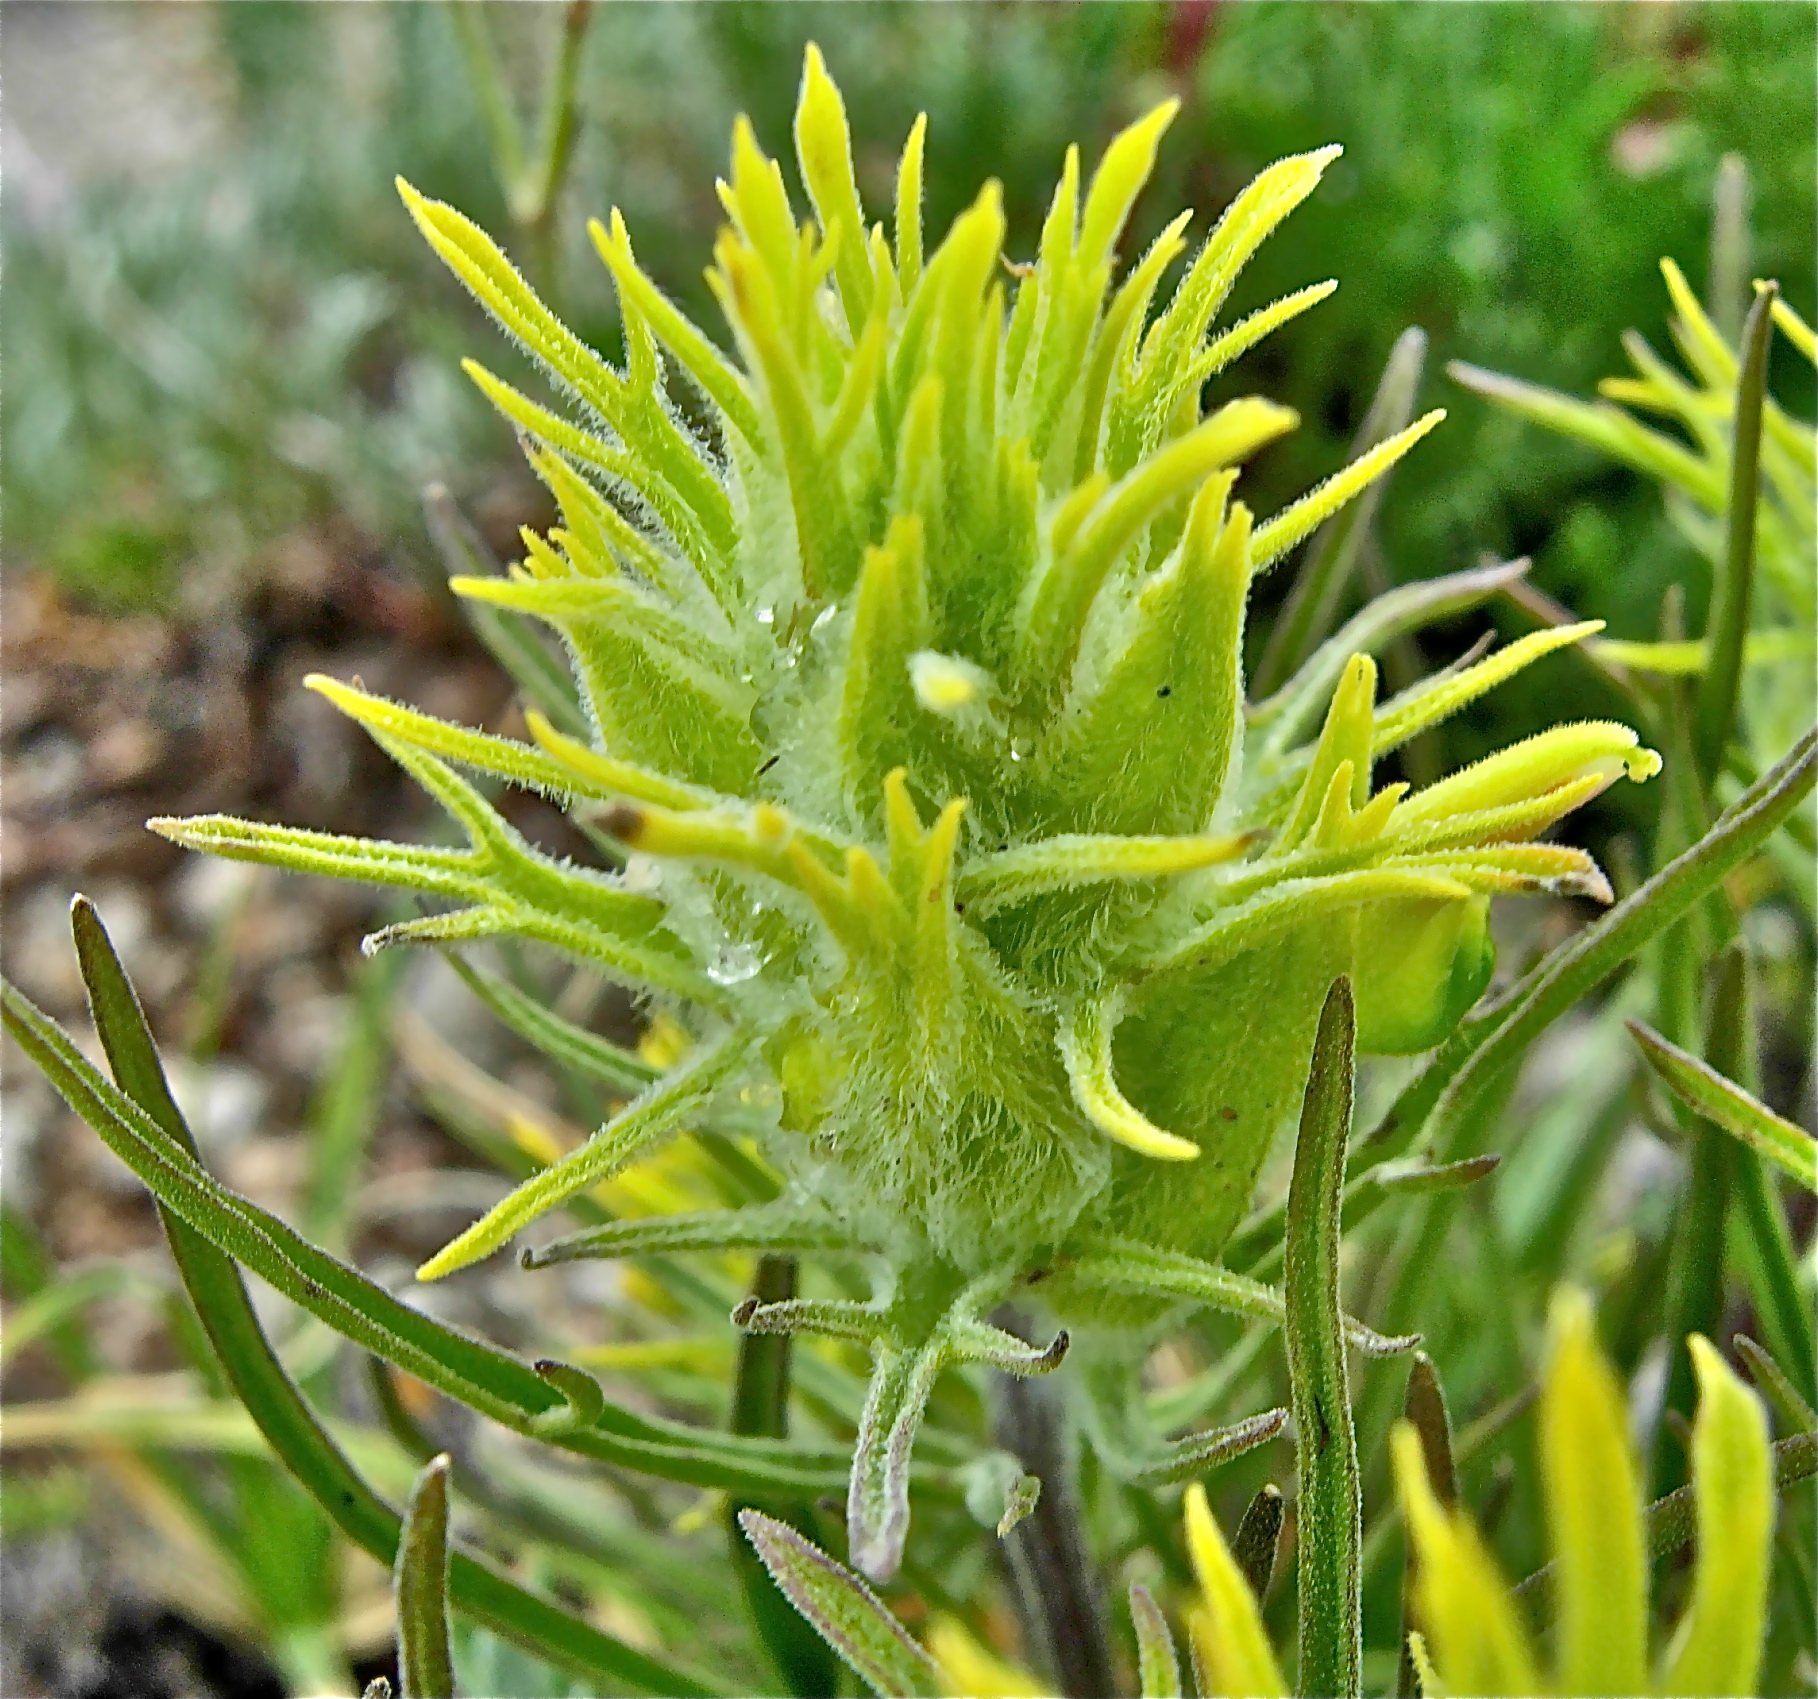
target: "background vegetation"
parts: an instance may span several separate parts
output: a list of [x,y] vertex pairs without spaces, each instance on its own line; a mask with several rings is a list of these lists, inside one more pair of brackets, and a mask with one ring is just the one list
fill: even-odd
[[[17,8],[4,41],[10,91],[37,52],[86,140],[25,93],[10,113],[4,423],[8,970],[58,1015],[80,1015],[79,989],[56,964],[67,890],[97,882],[206,1149],[234,1182],[392,1285],[459,1211],[598,1118],[600,1095],[479,1022],[468,994],[430,966],[356,968],[348,947],[377,911],[366,898],[211,881],[138,844],[136,818],[205,805],[409,836],[418,804],[292,699],[309,664],[491,724],[509,709],[488,657],[435,587],[451,546],[512,550],[517,524],[543,518],[508,435],[458,375],[459,354],[500,347],[408,225],[390,184],[396,172],[495,231],[575,326],[616,356],[612,293],[583,235],[585,217],[622,206],[648,271],[712,324],[700,271],[721,213],[709,190],[738,110],[780,149],[811,33],[845,87],[863,191],[885,204],[897,145],[918,109],[930,113],[928,229],[942,231],[987,171],[1004,179],[1013,251],[1029,248],[1065,143],[1086,153],[1162,94],[1186,102],[1132,228],[1142,242],[1178,204],[1208,220],[1268,160],[1337,139],[1347,155],[1245,273],[1238,311],[1327,275],[1342,287],[1220,382],[1295,405],[1303,428],[1261,466],[1265,509],[1333,467],[1360,423],[1397,336],[1418,324],[1430,341],[1418,400],[1452,416],[1398,473],[1363,549],[1358,591],[1531,552],[1536,587],[1626,639],[1652,640],[1676,584],[1689,632],[1703,631],[1711,570],[1645,478],[1449,383],[1455,357],[1585,397],[1621,364],[1625,328],[1669,347],[1663,254],[1707,292],[1718,160],[1748,161],[1750,265],[1812,314],[1815,18],[1810,5],[771,5],[320,8],[264,3],[201,7],[180,27],[97,6],[79,26]],[[324,1516],[233,1425],[170,1277],[151,1210],[15,1065],[9,1079],[5,1691],[325,1691],[382,1667],[391,1624],[377,1569],[342,1552]],[[1424,1214],[1382,1218],[1350,1247],[1352,1302],[1385,1325],[1421,1328],[1463,1433],[1463,1488],[1511,1575],[1547,1556],[1525,1390],[1533,1384],[1550,1286],[1569,1277],[1597,1293],[1601,1330],[1667,1488],[1677,1465],[1652,1426],[1680,1318],[1691,1137],[1638,1066],[1622,1019],[1654,1011],[1663,966],[1654,961],[1548,1035],[1475,1145],[1505,1158],[1493,1179]],[[503,1552],[626,1640],[762,1685],[776,1679],[745,1620],[714,1500],[622,1471],[551,1477],[414,1381],[366,1373],[300,1312],[274,1299],[271,1321],[293,1370],[397,1493],[429,1440],[489,1495]],[[655,1262],[608,1281],[493,1273],[438,1303],[502,1343],[581,1360],[627,1400],[716,1426],[726,1420],[736,1341],[724,1318],[751,1278],[732,1261],[704,1275]],[[1739,874],[1765,1099],[1811,1125],[1813,940],[1808,842]],[[1280,1399],[1279,1352],[1229,1319],[1205,1318],[1152,1366],[1152,1416],[1163,1428]],[[1392,1684],[1400,1566],[1383,1443],[1407,1377],[1375,1363],[1357,1385],[1370,1528],[1364,1605],[1372,1684]],[[985,1646],[1015,1643],[982,1533],[957,1504],[917,1524],[929,1541],[892,1604],[956,1615]],[[1448,766],[1563,716],[1619,711],[1608,676],[1560,665],[1477,706],[1414,760]],[[1083,1491],[1096,1545],[1122,1573],[1185,1581],[1176,1502],[1102,1479],[1088,1456]],[[1785,1514],[1767,1691],[1811,1687],[1811,1491]],[[1630,885],[1661,853],[1663,787],[1620,787],[1581,837]],[[1720,1212],[1710,1244],[1713,1335],[1763,1330],[1747,1236]],[[462,1628],[456,1654],[471,1692],[582,1692],[484,1633]],[[803,1351],[798,1393],[808,1419],[837,1435],[852,1413],[850,1364]],[[713,1199],[715,1172],[680,1161],[609,1201],[624,1214]],[[1209,1479],[1223,1525],[1286,1463],[1267,1447]],[[1505,963],[1571,933],[1585,918],[1565,901],[1509,919]],[[961,1456],[983,1420],[976,1390],[956,1382],[938,1401],[929,1442]],[[635,1039],[635,1016],[578,975],[561,989],[570,1015]],[[539,186],[539,109],[569,67],[573,125]],[[1769,387],[1795,416],[1812,414],[1812,371],[1776,344]],[[464,541],[424,520],[423,487],[441,482],[478,530]],[[1788,1218],[1809,1309],[1813,1221],[1805,1198]],[[175,69],[148,95],[106,40]],[[1481,617],[1423,639],[1434,661],[1466,649]],[[1385,1064],[1362,1082],[1372,1112],[1404,1077]],[[1279,1583],[1267,1605],[1278,1644],[1294,1605]]]

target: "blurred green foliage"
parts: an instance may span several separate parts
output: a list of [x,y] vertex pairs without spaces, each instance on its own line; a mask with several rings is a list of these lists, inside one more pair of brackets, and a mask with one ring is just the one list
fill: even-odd
[[[1647,636],[1662,587],[1682,578],[1697,610],[1707,575],[1635,481],[1495,415],[1436,375],[1455,356],[1577,392],[1613,365],[1623,328],[1660,329],[1656,260],[1671,253],[1702,286],[1713,172],[1724,150],[1745,152],[1755,182],[1755,266],[1809,305],[1813,275],[1813,9],[1773,4],[1305,5],[613,5],[591,17],[580,58],[574,155],[546,230],[508,242],[577,329],[613,350],[612,294],[584,235],[584,216],[623,206],[650,272],[709,323],[718,322],[696,265],[722,213],[706,186],[722,167],[728,117],[742,109],[774,146],[787,132],[803,43],[815,34],[849,88],[861,190],[886,204],[895,145],[918,109],[930,112],[928,228],[942,230],[990,166],[1004,180],[1013,248],[1028,247],[1064,143],[1093,147],[1170,86],[1188,99],[1132,238],[1146,241],[1157,209],[1187,202],[1207,221],[1268,160],[1338,139],[1348,150],[1317,198],[1256,259],[1239,309],[1311,276],[1344,275],[1339,295],[1279,335],[1242,379],[1299,407],[1304,427],[1264,468],[1263,506],[1335,466],[1399,330],[1418,323],[1433,337],[1427,397],[1454,408],[1453,421],[1400,475],[1381,528],[1383,568],[1392,579],[1450,570],[1486,549],[1539,551],[1542,587],[1627,636]],[[483,490],[511,445],[454,372],[470,320],[410,233],[390,187],[395,172],[506,233],[512,229],[479,98],[444,8],[398,5],[341,11],[273,0],[209,11],[226,103],[222,146],[153,182],[97,177],[48,218],[5,209],[10,296],[4,327],[8,560],[39,563],[101,605],[160,603],[196,557],[254,565],[260,544],[306,518],[339,515],[377,547],[417,549],[419,486],[437,476]],[[479,8],[520,110],[534,108],[564,8]],[[1790,372],[1778,391],[1800,411],[1811,375]]]
[[[1266,160],[1336,139],[1348,150],[1301,216],[1264,247],[1245,278],[1239,307],[1274,298],[1291,279],[1340,274],[1341,290],[1259,351],[1277,369],[1243,378],[1302,410],[1303,427],[1268,468],[1288,491],[1337,462],[1400,329],[1417,323],[1431,336],[1427,404],[1450,408],[1449,424],[1399,474],[1379,527],[1388,576],[1399,581],[1452,569],[1482,550],[1537,554],[1536,582],[1585,617],[1609,618],[1613,633],[1650,638],[1665,585],[1684,581],[1698,622],[1709,570],[1662,520],[1651,488],[1584,449],[1542,439],[1443,379],[1444,361],[1457,357],[1580,394],[1619,363],[1621,331],[1634,326],[1665,342],[1658,260],[1673,256],[1704,287],[1717,160],[1740,151],[1755,181],[1753,274],[1777,277],[1795,305],[1812,299],[1814,226],[1814,119],[1811,91],[1818,12],[1798,5],[1453,5],[1417,0],[1402,5],[1230,6],[1216,14],[1197,73],[1198,203],[1218,206]],[[1798,413],[1809,406],[1811,373],[1776,367],[1776,389]]]

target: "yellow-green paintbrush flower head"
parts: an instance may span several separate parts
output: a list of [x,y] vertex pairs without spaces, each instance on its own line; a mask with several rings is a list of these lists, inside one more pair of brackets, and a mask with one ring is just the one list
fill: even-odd
[[[730,354],[687,319],[640,269],[619,216],[592,232],[619,294],[627,360],[615,368],[563,327],[473,223],[399,185],[430,245],[549,376],[559,404],[534,400],[469,362],[471,376],[517,428],[561,515],[509,573],[453,581],[494,619],[544,621],[571,656],[576,700],[528,712],[530,743],[464,729],[327,679],[312,680],[436,796],[468,838],[464,849],[378,844],[219,818],[157,824],[196,848],[423,891],[445,906],[368,941],[454,944],[508,934],[543,942],[650,996],[693,1040],[668,1073],[607,1072],[649,1085],[584,1148],[540,1174],[423,1267],[434,1278],[499,1248],[526,1222],[692,1124],[731,1121],[760,1139],[790,1187],[770,1213],[677,1229],[688,1247],[876,1251],[891,1274],[877,1303],[742,1310],[741,1326],[842,1331],[873,1346],[879,1369],[854,1465],[853,1552],[863,1569],[887,1574],[901,1545],[909,1438],[939,1365],[968,1358],[1037,1373],[1056,1363],[981,1320],[1020,1279],[1057,1269],[1049,1297],[1068,1319],[1157,1314],[1140,1278],[1111,1298],[1066,1272],[1083,1248],[1119,1242],[1215,1259],[1246,1206],[1266,1149],[1300,1102],[1319,1005],[1336,974],[1353,977],[1363,1046],[1405,1052],[1437,1044],[1483,991],[1491,968],[1487,904],[1500,891],[1608,892],[1585,854],[1535,840],[1617,777],[1646,778],[1659,764],[1622,725],[1561,726],[1416,794],[1376,773],[1400,744],[1594,625],[1550,629],[1379,702],[1373,651],[1424,622],[1477,606],[1520,569],[1501,566],[1402,588],[1370,604],[1267,700],[1246,705],[1241,653],[1251,584],[1434,428],[1431,412],[1267,520],[1240,499],[1244,463],[1297,422],[1287,409],[1251,396],[1201,414],[1205,382],[1335,285],[1317,284],[1222,328],[1218,319],[1247,257],[1317,184],[1336,148],[1279,161],[1242,192],[1164,292],[1187,246],[1185,213],[1127,265],[1118,243],[1175,107],[1163,105],[1113,140],[1088,182],[1070,149],[1033,258],[1012,259],[995,182],[925,252],[920,121],[901,156],[890,234],[862,209],[841,97],[810,48],[794,130],[807,217],[741,120],[709,280],[725,316]],[[568,806],[609,851],[595,869],[552,859],[516,834],[459,767],[539,790]],[[563,1053],[600,1046],[504,999],[497,1005]]]
[[[166,826],[197,846],[427,889],[459,906],[381,936],[451,942],[514,931],[557,945],[674,1004],[699,1039],[685,1108],[738,1081],[773,1099],[802,1183],[844,1211],[858,1237],[974,1275],[1060,1244],[1078,1224],[1214,1255],[1244,1206],[1261,1156],[1299,1094],[1318,1000],[1335,972],[1353,974],[1365,1047],[1406,1052],[1437,1042],[1483,990],[1490,969],[1487,899],[1500,890],[1603,890],[1587,857],[1533,839],[1621,773],[1643,778],[1657,763],[1623,726],[1563,727],[1419,793],[1373,783],[1374,765],[1412,735],[1591,626],[1545,632],[1381,703],[1370,648],[1490,593],[1494,571],[1415,587],[1365,611],[1270,701],[1245,707],[1240,651],[1250,583],[1436,424],[1432,413],[1261,523],[1238,497],[1242,464],[1296,422],[1288,409],[1247,397],[1201,417],[1205,380],[1333,286],[1321,283],[1220,330],[1217,317],[1247,256],[1317,183],[1335,148],[1272,165],[1225,213],[1157,311],[1159,287],[1187,246],[1183,214],[1120,276],[1118,240],[1174,109],[1164,105],[1115,139],[1088,183],[1070,150],[1033,260],[1012,262],[994,182],[924,254],[919,122],[902,155],[891,236],[861,208],[840,96],[811,48],[796,121],[797,156],[813,209],[804,219],[746,123],[738,123],[711,272],[735,353],[725,354],[640,271],[618,215],[592,233],[619,290],[628,363],[615,369],[558,323],[476,226],[403,186],[426,238],[563,392],[551,409],[470,364],[473,377],[519,430],[562,515],[507,576],[456,579],[462,596],[547,622],[569,647],[587,723],[567,732],[533,711],[534,746],[469,733],[326,680],[313,681],[431,787],[470,834],[468,852],[357,845],[215,820]],[[626,852],[621,871],[558,865],[518,839],[449,761],[544,789],[594,817]]]

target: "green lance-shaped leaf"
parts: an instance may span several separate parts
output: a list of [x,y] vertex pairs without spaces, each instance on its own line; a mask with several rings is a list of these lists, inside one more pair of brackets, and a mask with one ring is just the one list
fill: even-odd
[[1370,449],[1257,528],[1253,545],[1254,568],[1259,574],[1301,542],[1371,486],[1447,416],[1443,409],[1435,409]]
[[448,1482],[451,1460],[445,1452],[432,1459],[418,1475],[406,1510],[394,1568],[394,1594],[397,1618],[401,1699],[455,1699],[447,1610],[448,1572]]
[[1290,1182],[1285,1272],[1286,1332],[1299,1473],[1299,1692],[1303,1695],[1361,1695],[1361,1496],[1338,1292],[1339,1211],[1352,1106],[1355,1019],[1349,980],[1335,979],[1320,1016]]
[[1669,1695],[1689,1695],[1754,1692],[1766,1623],[1774,1510],[1774,1487],[1764,1410],[1706,1339],[1695,1335],[1690,1342],[1700,1393],[1692,1440],[1693,1487],[1696,1500],[1698,1561],[1691,1606],[1668,1651],[1661,1687]]
[[1285,1514],[1285,1501],[1280,1489],[1272,1483],[1265,1483],[1248,1505],[1232,1541],[1231,1555],[1255,1598],[1260,1602],[1267,1594],[1272,1581]]
[[598,1130],[592,1139],[559,1162],[539,1172],[417,1270],[420,1280],[436,1280],[493,1253],[525,1226],[570,1197],[607,1178],[656,1141],[677,1130],[684,1121],[706,1109],[718,1090],[743,1062],[756,1035],[740,1027],[703,1046],[670,1075],[657,1082]]
[[1621,1386],[1596,1345],[1589,1301],[1582,1293],[1563,1287],[1553,1297],[1549,1321],[1550,1343],[1539,1417],[1541,1472],[1557,1570],[1555,1586],[1558,1670],[1564,1692],[1588,1694],[1641,1693],[1646,1681],[1647,1629],[1647,1569],[1642,1536],[1642,1488],[1628,1433],[1626,1405]]
[[450,723],[319,674],[309,674],[302,680],[305,688],[317,692],[355,721],[426,751],[564,802],[577,795],[612,795],[602,788],[587,788],[576,773],[539,748]]
[[[280,1220],[220,1186],[135,1103],[102,1077],[58,1027],[9,984],[0,983],[6,1026],[67,1102],[168,1208],[214,1245],[355,1343],[485,1414],[522,1431],[559,1398],[520,1361],[441,1325],[303,1239]],[[846,1478],[842,1459],[830,1454],[716,1435],[609,1406],[600,1427],[562,1436],[565,1449],[702,1486],[823,1491]]]
[[[464,605],[469,623],[528,700],[571,734],[584,735],[588,726],[572,677],[522,618],[503,611],[468,602]],[[500,566],[444,485],[438,482],[424,486],[422,501],[429,536],[449,576],[498,574]]]
[[753,690],[736,675],[728,655],[634,586],[617,580],[549,579],[532,582],[486,578],[452,580],[456,594],[532,614],[558,629],[572,649],[606,747],[642,763],[714,790],[737,795],[747,788],[761,754],[749,724]]
[[955,884],[955,897],[974,918],[1049,893],[1101,884],[1166,878],[1237,859],[1258,842],[1256,834],[1125,837],[1108,834],[1060,834],[1020,848],[973,858]]
[[843,99],[828,74],[818,46],[808,44],[795,122],[795,141],[805,183],[824,231],[836,242],[835,274],[847,325],[856,338],[869,313],[874,280],[864,252],[865,221],[854,176],[849,133]]
[[1181,399],[1184,384],[1198,384],[1192,375],[1192,353],[1224,301],[1243,266],[1273,229],[1312,192],[1327,165],[1343,150],[1334,146],[1275,162],[1256,177],[1227,208],[1165,310],[1146,333],[1135,373],[1114,404],[1108,435],[1106,463],[1113,476],[1120,476],[1154,448]]
[[738,1521],[779,1589],[871,1691],[888,1699],[904,1699],[940,1692],[940,1675],[934,1664],[860,1577],[845,1568],[783,1522],[750,1508],[740,1511]]
[[[383,1563],[393,1562],[399,1543],[400,1520],[353,1468],[297,1389],[265,1336],[232,1257],[158,1195],[179,1274],[229,1384],[282,1464],[312,1494],[351,1540]],[[98,1033],[125,1092],[113,1090],[50,1022],[9,986],[3,986],[7,1026],[71,1104],[131,1166],[134,1136],[138,1153],[193,1168],[194,1141],[171,1096],[138,1000],[92,905],[78,897],[72,907],[72,927]],[[661,1694],[696,1695],[712,1690],[519,1588],[476,1559],[457,1551],[449,1569],[453,1599],[470,1616],[535,1654],[565,1664],[595,1679]],[[247,1264],[285,1291],[280,1263]],[[318,1273],[342,1269],[331,1257],[319,1257]]]
[[1129,1601],[1133,1632],[1137,1643],[1140,1699],[1181,1699],[1182,1687],[1178,1653],[1166,1619],[1149,1590],[1138,1581],[1130,1586]]
[[612,418],[621,411],[626,381],[550,312],[485,233],[452,207],[427,199],[401,177],[394,180],[399,194],[429,244],[502,327],[559,381],[602,416]]
[[1232,402],[1136,468],[1108,491],[1046,571],[1031,576],[1019,615],[1018,687],[1034,699],[1050,698],[1069,675],[1093,600],[1116,562],[1148,523],[1172,502],[1195,491],[1214,473],[1243,459],[1296,425],[1294,412],[1256,397]]
[[1818,1191],[1818,1143],[1802,1128],[1780,1116],[1740,1086],[1636,1019],[1627,1024],[1649,1065],[1683,1104],[1692,1112],[1729,1132],[1763,1159],[1772,1162],[1808,1190]]
[[1719,770],[1733,725],[1752,606],[1760,474],[1761,434],[1768,354],[1772,331],[1771,309],[1778,292],[1772,283],[1753,301],[1743,328],[1741,367],[1737,377],[1733,415],[1724,558],[1716,579],[1709,620],[1710,660],[1701,680],[1694,710],[1694,744],[1699,766],[1708,781]]
[[[1055,796],[1057,816],[1089,819],[1105,832],[1200,832],[1228,784],[1242,699],[1241,638],[1251,570],[1249,510],[1240,502],[1226,506],[1230,476],[1208,477],[1193,499],[1180,543],[1163,567],[1144,582],[1135,599],[1126,641],[1069,694],[1037,764],[1038,779]],[[1182,747],[1198,752],[1189,772],[1175,758]],[[1154,733],[1131,742],[1130,727],[1149,726]]]

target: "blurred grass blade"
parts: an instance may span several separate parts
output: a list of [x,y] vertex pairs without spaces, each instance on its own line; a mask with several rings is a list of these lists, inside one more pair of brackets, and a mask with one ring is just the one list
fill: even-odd
[[1818,1191],[1818,1143],[1803,1129],[1786,1120],[1703,1061],[1669,1042],[1642,1021],[1631,1020],[1627,1024],[1646,1061],[1672,1092],[1694,1114],[1729,1132],[1757,1155],[1775,1164],[1809,1191]]
[[892,1699],[931,1694],[941,1690],[936,1667],[860,1577],[843,1567],[787,1525],[753,1508],[740,1512],[738,1521],[778,1588],[851,1669],[877,1694]]
[[[465,597],[459,599],[463,614],[481,640],[531,702],[562,732],[577,738],[588,739],[590,730],[571,676],[553,656],[528,618],[515,612]],[[430,535],[450,577],[499,576],[501,570],[444,485],[434,482],[424,489],[423,504]]]
[[1130,1585],[1129,1602],[1133,1631],[1137,1644],[1140,1699],[1181,1699],[1182,1690],[1178,1653],[1166,1619],[1149,1590],[1139,1582]]
[[1713,196],[1708,295],[1714,326],[1727,342],[1738,345],[1742,339],[1750,270],[1750,211],[1751,188],[1746,160],[1732,151],[1720,159],[1713,187]]
[[1725,552],[1714,586],[1708,625],[1709,657],[1696,698],[1694,733],[1699,770],[1708,782],[1720,770],[1734,724],[1744,647],[1751,615],[1758,516],[1761,433],[1773,305],[1778,287],[1771,283],[1755,297],[1743,325],[1740,363],[1733,413]]
[[[1307,554],[1282,612],[1275,623],[1250,690],[1257,697],[1270,696],[1306,663],[1331,627],[1360,548],[1389,483],[1390,474],[1383,475],[1354,502],[1325,523],[1309,544]],[[1424,366],[1428,338],[1421,329],[1410,327],[1396,340],[1369,408],[1346,458],[1352,461],[1406,427],[1411,420]]]
[[[197,1244],[215,1245],[354,1342],[500,1421],[524,1432],[534,1416],[558,1403],[558,1396],[523,1363],[413,1310],[357,1271],[318,1250],[275,1217],[225,1189],[196,1164],[181,1141],[99,1074],[62,1031],[8,983],[0,981],[6,1027],[58,1091],[175,1216],[200,1234]],[[828,1491],[846,1478],[842,1457],[700,1431],[609,1405],[599,1427],[565,1434],[560,1442],[569,1450],[701,1486]]]
[[346,1034],[313,1106],[309,1126],[312,1171],[302,1230],[330,1251],[344,1250],[350,1214],[345,1204],[355,1188],[366,1152],[377,1126],[391,1058],[386,1031],[388,1009],[401,973],[404,958],[394,955],[363,962]]
[[416,1480],[403,1521],[394,1570],[401,1699],[455,1699],[447,1613],[448,1565],[448,1479],[451,1460],[445,1452],[426,1463]]
[[1264,1601],[1272,1581],[1285,1514],[1285,1499],[1274,1483],[1266,1483],[1253,1497],[1240,1522],[1232,1543],[1232,1557],[1258,1602]]
[[106,1263],[83,1268],[49,1282],[27,1299],[13,1303],[6,1314],[4,1331],[0,1333],[0,1365],[42,1338],[67,1335],[75,1324],[75,1331],[81,1331],[77,1320],[90,1304],[130,1289],[138,1283],[134,1271],[121,1263]]
[[1352,1108],[1355,1020],[1350,981],[1341,975],[1328,993],[1316,1033],[1290,1184],[1285,1263],[1286,1337],[1298,1459],[1299,1694],[1354,1699],[1361,1694],[1361,1495],[1338,1290],[1339,1210]]
[[[1411,1364],[1403,1414],[1418,1436],[1427,1479],[1435,1499],[1446,1511],[1456,1509],[1459,1498],[1449,1413],[1442,1384],[1428,1354],[1418,1350]],[[1401,1631],[1397,1694],[1404,1699],[1423,1692],[1412,1647],[1419,1634],[1415,1605],[1418,1553],[1413,1543],[1407,1544],[1401,1587]]]
[[[356,1471],[320,1423],[271,1349],[233,1260],[159,1197],[178,1270],[231,1387],[279,1459],[355,1543],[386,1564],[395,1560],[402,1522]],[[165,1152],[167,1162],[194,1152],[194,1142],[171,1096],[138,1000],[92,905],[78,897],[72,907],[72,926],[96,1024],[111,1063],[136,1095],[125,1099],[96,1072],[54,1025],[2,981],[7,1027],[70,1103],[125,1160]],[[469,1614],[527,1649],[601,1679],[667,1695],[707,1695],[713,1690],[524,1591],[477,1560],[457,1552],[450,1570],[455,1602]]]
[[633,1093],[643,1090],[660,1072],[638,1056],[566,1020],[501,977],[472,967],[456,950],[444,952],[444,959],[480,1001],[504,1024],[551,1060],[617,1090]]

